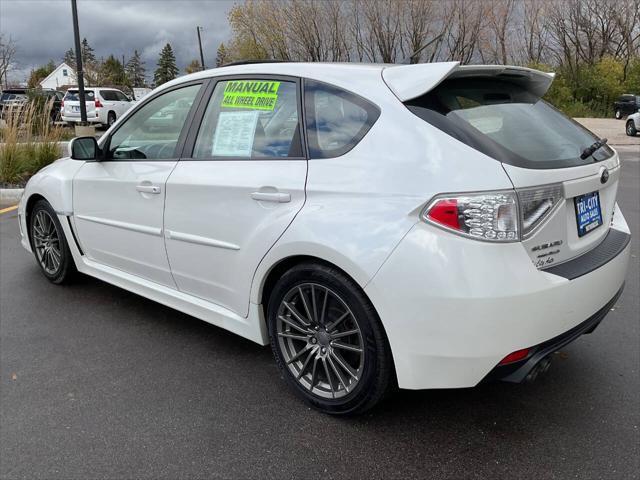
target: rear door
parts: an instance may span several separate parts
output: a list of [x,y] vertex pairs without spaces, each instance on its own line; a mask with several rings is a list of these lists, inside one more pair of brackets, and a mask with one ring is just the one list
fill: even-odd
[[131,106],[129,99],[128,98],[123,92],[119,91],[115,91],[116,96],[118,100],[118,110],[117,115],[119,119]]
[[[81,119],[80,109],[79,92],[77,89],[69,89],[64,98],[64,103],[63,114],[65,117]],[[87,114],[87,119],[96,117],[95,104],[95,91],[90,89],[85,89],[85,102]]]
[[292,221],[304,203],[307,162],[303,152],[300,83],[297,78],[264,76],[222,77],[212,87],[210,98],[203,102],[197,118],[202,118],[200,128],[192,130],[187,150],[167,182],[165,214],[165,241],[172,273],[178,287],[181,291],[218,304],[242,316],[248,314],[249,294],[254,273],[260,261]]

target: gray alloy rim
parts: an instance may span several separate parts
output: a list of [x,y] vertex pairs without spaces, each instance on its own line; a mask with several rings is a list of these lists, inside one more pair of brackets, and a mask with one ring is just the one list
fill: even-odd
[[112,126],[115,122],[115,116],[111,114],[109,114],[108,117],[108,125]]
[[54,222],[49,213],[44,210],[41,210],[36,213],[32,226],[32,236],[37,257],[40,264],[47,274],[52,275],[56,273],[61,265],[62,257],[58,232]]
[[630,123],[628,123],[627,128],[627,132],[629,135],[633,135],[635,134],[633,125]]
[[360,328],[354,315],[340,296],[333,291],[321,285],[313,283],[303,283],[292,288],[285,296],[280,304],[277,314],[277,329],[278,343],[286,365],[295,378],[307,391],[320,397],[332,399],[344,397],[353,391],[361,377],[365,359],[364,344]]

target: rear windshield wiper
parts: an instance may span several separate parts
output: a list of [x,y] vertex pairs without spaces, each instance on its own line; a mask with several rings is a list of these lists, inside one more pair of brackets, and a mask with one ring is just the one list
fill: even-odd
[[583,160],[594,154],[596,151],[602,147],[607,144],[608,139],[606,137],[595,142],[591,145],[583,150],[583,151],[580,157]]

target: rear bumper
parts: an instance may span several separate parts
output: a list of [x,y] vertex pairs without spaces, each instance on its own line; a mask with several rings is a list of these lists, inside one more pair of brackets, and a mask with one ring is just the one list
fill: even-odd
[[[472,387],[484,379],[508,353],[534,346],[559,348],[556,339],[576,338],[580,329],[574,330],[588,319],[595,322],[623,286],[626,276],[630,247],[627,241],[618,254],[596,268],[571,279],[535,268],[521,243],[498,245],[461,238],[419,222],[404,238],[365,289],[381,318],[392,350],[399,386],[409,389]],[[612,228],[628,236],[629,230],[622,214],[617,210]]]
[[[61,117],[62,121],[72,123],[77,123],[81,122],[81,120],[80,116],[68,116],[62,115]],[[89,116],[88,114],[87,121],[89,123],[102,123],[100,118],[95,116]]]
[[498,365],[485,377],[483,381],[499,380],[516,383],[519,383],[529,379],[531,373],[534,372],[537,366],[550,355],[572,342],[584,334],[592,333],[606,316],[621,295],[624,287],[623,286],[610,301],[593,315],[583,322],[566,332],[531,348],[529,354],[525,359],[504,365]]

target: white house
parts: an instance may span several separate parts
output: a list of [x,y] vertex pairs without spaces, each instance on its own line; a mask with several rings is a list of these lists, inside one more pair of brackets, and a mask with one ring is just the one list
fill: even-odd
[[77,78],[74,70],[70,66],[63,62],[59,66],[55,68],[51,74],[50,74],[40,82],[41,89],[58,89],[64,86],[77,85]]

